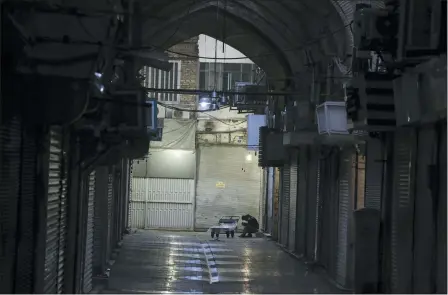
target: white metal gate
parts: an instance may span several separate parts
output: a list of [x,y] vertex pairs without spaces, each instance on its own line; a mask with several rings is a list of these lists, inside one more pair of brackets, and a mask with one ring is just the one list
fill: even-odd
[[194,222],[194,186],[195,184],[193,179],[176,179],[154,178],[132,178],[132,193],[130,207],[130,226],[133,228],[154,228],[177,229],[185,229],[192,230]]

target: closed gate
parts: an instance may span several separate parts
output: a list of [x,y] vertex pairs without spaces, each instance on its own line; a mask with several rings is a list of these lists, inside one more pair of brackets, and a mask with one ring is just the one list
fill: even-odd
[[194,180],[192,179],[132,178],[132,194],[130,206],[130,225],[134,228],[159,228],[182,229],[193,229],[194,207]]
[[285,246],[288,246],[289,219],[290,199],[290,164],[283,166],[282,173],[282,191],[280,203],[280,209],[281,207],[280,216],[280,243]]
[[14,265],[16,245],[17,205],[19,193],[20,165],[21,129],[21,123],[18,119],[14,119],[0,127],[0,161],[1,165],[0,170],[0,246],[0,293],[13,293],[13,281],[14,273],[13,269]]
[[94,231],[95,201],[95,171],[90,173],[87,179],[87,197],[86,232],[84,264],[83,283],[83,293],[89,293],[92,289],[92,284],[93,262],[93,243]]
[[290,251],[295,251],[296,224],[297,212],[297,205],[298,181],[298,150],[291,150],[290,163],[290,189],[289,220],[289,237],[288,247]]
[[307,177],[308,169],[308,158],[309,154],[307,145],[300,148],[299,158],[298,175],[298,186],[297,201],[296,208],[297,206],[296,229],[296,234],[294,238],[296,241],[295,249],[297,253],[301,255],[305,253],[306,237],[307,213],[307,200],[308,196],[307,193],[308,181]]
[[67,215],[67,192],[66,181],[63,170],[64,164],[64,158],[62,146],[62,133],[60,128],[52,127],[50,131],[49,169],[48,188],[48,194],[46,216],[47,225],[46,232],[45,258],[44,279],[43,294],[56,293],[60,294],[63,292],[64,276],[65,246]]
[[413,231],[408,229],[414,224],[414,194],[413,190],[414,182],[415,157],[416,149],[416,140],[415,131],[411,129],[406,129],[395,132],[394,149],[393,181],[392,214],[391,251],[391,264],[392,268],[391,281],[391,285],[392,293],[412,293],[412,273],[413,243]]

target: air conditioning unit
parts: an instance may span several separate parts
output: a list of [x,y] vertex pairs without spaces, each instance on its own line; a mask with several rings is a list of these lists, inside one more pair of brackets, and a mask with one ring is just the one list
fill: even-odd
[[354,13],[353,30],[355,48],[359,51],[386,51],[394,55],[396,54],[397,38],[399,23],[398,25],[399,18],[397,14],[386,9],[374,8],[361,8]]
[[284,165],[285,157],[285,149],[283,145],[283,131],[274,129],[264,126],[260,128],[259,142],[258,163],[258,167],[281,167]]
[[126,90],[116,90],[112,92],[113,101],[112,104],[110,120],[110,126],[107,130],[110,132],[117,132],[126,138],[132,138],[146,136],[157,131],[157,101],[152,99],[147,99],[146,93],[143,89],[135,90]]
[[351,85],[346,85],[346,107],[347,117],[353,124],[353,129],[357,130],[376,131],[383,131],[394,130],[396,124],[393,81],[395,76],[379,73],[366,73],[352,79]]

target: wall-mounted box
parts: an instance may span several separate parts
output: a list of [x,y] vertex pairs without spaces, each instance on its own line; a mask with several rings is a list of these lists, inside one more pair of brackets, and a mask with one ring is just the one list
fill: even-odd
[[341,135],[349,134],[347,122],[347,116],[345,102],[336,102],[328,101],[316,107],[316,118],[318,126],[318,133],[321,134],[333,135],[334,134],[343,134]]

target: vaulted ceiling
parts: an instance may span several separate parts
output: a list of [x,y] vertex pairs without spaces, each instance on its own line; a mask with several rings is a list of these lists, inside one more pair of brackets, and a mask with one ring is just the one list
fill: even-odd
[[350,16],[345,15],[347,10],[353,10],[356,1],[348,0],[170,0],[150,0],[143,3],[142,11],[146,19],[144,27],[144,43],[167,48],[189,38],[202,34],[208,35],[226,43],[240,51],[250,58],[267,72],[268,76],[283,77],[299,77],[319,61],[336,58],[342,61],[347,61],[347,55],[351,53],[350,49],[352,37],[349,28]]

